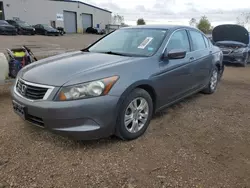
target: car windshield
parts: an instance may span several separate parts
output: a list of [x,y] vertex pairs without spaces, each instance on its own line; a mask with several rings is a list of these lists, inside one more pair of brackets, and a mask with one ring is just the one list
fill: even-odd
[[4,21],[5,20],[0,20],[0,25],[9,25],[8,22]]
[[128,28],[126,29],[120,29],[115,31],[98,42],[89,48],[88,49],[89,53],[90,52],[106,53],[119,55],[136,56],[146,56],[144,57],[152,56],[158,50],[164,39],[166,35],[167,31],[168,30],[162,29],[154,29]]
[[21,26],[28,27],[30,26],[28,23],[24,22],[19,22],[17,23]]

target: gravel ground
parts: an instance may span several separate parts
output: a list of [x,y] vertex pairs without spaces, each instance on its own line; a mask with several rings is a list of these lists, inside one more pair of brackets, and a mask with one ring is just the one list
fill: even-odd
[[145,135],[137,140],[128,142],[123,142],[115,138],[106,139],[88,142],[77,142],[66,139],[27,124],[22,121],[13,113],[10,99],[7,94],[1,96],[0,111],[0,187],[19,187],[28,188],[37,187],[46,188],[59,187],[76,188],[80,187],[97,188],[113,187],[134,188],[192,187],[250,187],[250,116],[250,92],[250,68],[227,67],[223,78],[217,92],[212,95],[198,94],[156,115]]
[[[123,142],[115,138],[103,139],[98,141],[80,142],[72,141],[45,131],[24,122],[12,111],[11,101],[8,92],[10,85],[0,88],[0,188],[7,187],[30,188],[34,187],[49,188],[79,188],[113,188],[130,188],[197,187],[243,187],[250,187],[250,116],[250,92],[250,68],[226,67],[225,73],[218,90],[215,94],[211,95],[198,94],[178,104],[155,115],[146,134],[137,140],[127,142]],[[23,44],[29,46],[36,55],[45,56],[75,49],[80,49],[97,40],[100,36],[92,35],[67,35],[62,37],[28,36],[18,36],[12,37],[0,36],[0,52]]]
[[81,34],[71,34],[73,35],[68,35],[56,37],[51,37],[39,35],[33,36],[24,36],[20,35],[16,36],[1,36],[0,34],[0,52],[5,52],[7,47],[8,48],[16,48],[25,45],[30,48],[35,55],[39,57],[44,56],[48,56],[53,55],[67,51],[75,50],[77,49],[81,49],[92,43],[102,36],[103,35]]

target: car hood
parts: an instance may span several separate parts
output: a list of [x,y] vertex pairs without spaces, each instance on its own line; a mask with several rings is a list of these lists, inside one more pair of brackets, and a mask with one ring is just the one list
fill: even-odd
[[86,52],[79,51],[73,52],[63,54],[40,60],[29,65],[20,70],[18,76],[24,80],[35,83],[48,85],[55,86],[62,86],[62,85],[80,75],[84,75],[91,71],[102,70],[102,68],[115,66],[114,64],[135,58],[133,57],[129,57],[114,55],[105,54],[97,53],[92,53]]
[[0,27],[4,28],[15,29],[15,27],[11,25],[6,25],[8,24],[4,25],[0,25]]
[[220,25],[215,27],[212,32],[213,41],[215,42],[222,41],[233,41],[240,42],[245,44],[249,44],[249,34],[248,32],[243,26],[231,24],[226,24],[224,25]]

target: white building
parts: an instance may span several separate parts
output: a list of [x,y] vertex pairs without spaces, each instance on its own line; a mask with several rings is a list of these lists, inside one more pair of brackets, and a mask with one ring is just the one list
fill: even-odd
[[104,30],[106,25],[111,23],[111,12],[107,10],[85,3],[79,1],[61,0],[13,0],[0,0],[0,15],[0,19],[14,19],[18,18],[32,25],[37,24],[48,24],[57,27],[63,27],[67,33],[82,33],[88,27],[98,27]]

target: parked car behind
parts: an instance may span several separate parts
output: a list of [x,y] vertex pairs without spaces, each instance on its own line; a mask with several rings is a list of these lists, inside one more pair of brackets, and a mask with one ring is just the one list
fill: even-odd
[[62,35],[66,34],[66,33],[63,27],[57,27],[57,29],[60,33],[60,35]]
[[92,27],[88,27],[86,30],[86,33],[95,34],[99,33],[98,32],[98,30]]
[[243,26],[231,24],[226,24],[224,25],[220,25],[214,28],[212,34],[214,42],[215,40],[215,45],[221,48],[222,51],[224,56],[224,60],[223,60],[225,64],[233,64],[231,63],[238,64],[244,66],[246,66],[249,61],[250,63],[250,52],[249,37],[249,33]]
[[23,68],[17,76],[16,82],[11,91],[15,112],[27,121],[39,126],[63,135],[69,136],[79,140],[103,138],[114,134],[122,139],[127,140],[135,139],[144,134],[150,123],[153,113],[169,106],[193,94],[201,91],[207,94],[211,94],[215,92],[223,72],[222,53],[219,48],[211,44],[210,40],[201,32],[194,28],[182,26],[170,26],[139,26],[122,28],[111,33],[81,51],[71,52],[59,55],[38,61]]
[[25,22],[20,20],[6,20],[9,24],[13,25],[17,30],[18,34],[23,35],[21,34],[35,35],[35,28],[32,27],[32,26]]
[[105,29],[97,28],[96,27],[97,33],[97,34],[101,35],[106,34],[106,30]]
[[36,32],[36,34],[39,34],[49,36],[58,36],[60,35],[60,31],[56,29],[49,25],[45,24],[39,24],[32,26],[35,28]]
[[0,34],[9,35],[17,35],[17,31],[15,27],[11,25],[7,22],[4,20],[0,20]]

